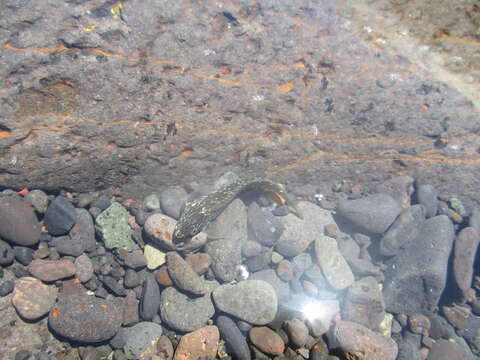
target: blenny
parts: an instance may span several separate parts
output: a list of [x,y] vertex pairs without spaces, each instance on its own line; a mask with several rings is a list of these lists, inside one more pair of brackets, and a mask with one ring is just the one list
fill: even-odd
[[301,213],[293,201],[287,195],[282,185],[262,178],[241,178],[233,182],[224,186],[219,189],[197,199],[186,203],[182,211],[173,233],[173,243],[178,244],[185,243],[190,238],[196,235],[200,232],[211,222],[221,214],[228,204],[241,194],[247,191],[255,190],[259,190],[273,193],[295,213],[299,218],[303,218]]

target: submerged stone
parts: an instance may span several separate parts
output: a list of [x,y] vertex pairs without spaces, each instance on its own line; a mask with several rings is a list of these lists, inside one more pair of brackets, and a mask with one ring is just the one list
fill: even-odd
[[130,215],[126,209],[121,204],[114,202],[95,219],[95,230],[99,233],[107,248],[111,249],[114,248],[123,248],[124,250],[131,251],[138,249],[138,247],[132,238],[132,230],[128,222]]

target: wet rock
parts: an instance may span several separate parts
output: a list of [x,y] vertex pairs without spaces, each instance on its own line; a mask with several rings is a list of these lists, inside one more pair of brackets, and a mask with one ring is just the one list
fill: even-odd
[[146,259],[148,269],[152,270],[156,269],[165,263],[166,259],[166,253],[159,249],[154,246],[146,244],[144,248],[144,255]]
[[437,213],[439,204],[437,196],[437,192],[434,186],[429,184],[421,184],[417,186],[416,195],[417,200],[419,204],[423,205],[425,208],[426,219],[435,216]]
[[253,257],[248,258],[244,263],[248,267],[249,271],[254,272],[262,270],[268,267],[271,261],[271,259],[272,249],[270,248],[263,247],[258,255]]
[[343,309],[343,314],[342,319],[358,323],[372,330],[378,329],[385,316],[385,306],[382,293],[378,282],[372,277],[367,277],[359,280],[354,283],[348,288]]
[[0,237],[16,245],[25,246],[30,246],[36,244],[40,237],[40,225],[32,207],[26,202],[16,196],[5,196],[0,198]]
[[211,256],[212,260],[211,268],[215,274],[217,279],[226,282],[234,280],[236,271],[236,267],[242,263],[241,252],[242,245],[247,239],[247,215],[246,208],[241,200],[236,199],[226,207],[224,211],[208,226],[206,231],[208,235],[213,241],[208,242],[205,247],[205,252]]
[[322,209],[319,207],[309,202],[302,201],[297,204],[298,207],[303,214],[304,218],[303,220],[293,214],[289,214],[281,218],[285,229],[276,244],[275,251],[286,257],[293,257],[303,252],[318,236],[318,234],[323,234],[323,227],[326,225],[334,222],[330,212]]
[[277,311],[277,297],[273,288],[269,283],[261,280],[247,280],[234,284],[225,284],[218,287],[213,291],[212,296],[216,306],[220,310],[256,325],[262,325],[267,324],[274,319]]
[[136,250],[126,254],[124,259],[125,265],[132,269],[136,269],[144,267],[147,265],[147,261],[142,251],[140,250]]
[[160,209],[160,203],[159,199],[156,194],[150,194],[144,198],[143,205],[146,211],[152,212]]
[[124,328],[124,339],[125,337],[124,353],[130,358],[139,358],[143,354],[153,345],[156,347],[156,343],[162,335],[162,327],[156,323],[150,322],[141,322],[131,327]]
[[383,291],[386,307],[389,312],[397,313],[412,314],[433,310],[437,305],[446,283],[449,256],[452,248],[454,233],[453,225],[446,215],[439,215],[426,220],[421,227],[419,234],[410,247],[388,261],[385,275],[386,279]]
[[418,235],[419,229],[425,218],[425,208],[421,205],[415,205],[403,210],[388,230],[380,240],[380,251],[383,256],[392,256],[398,254],[404,249],[411,245],[411,244]]
[[96,249],[95,228],[94,223],[92,217],[89,212],[85,209],[81,209],[75,208],[76,216],[76,222],[70,231],[69,234],[70,239],[74,242],[82,244],[85,251],[88,252],[92,252]]
[[62,196],[57,196],[49,205],[44,217],[44,224],[51,235],[56,236],[64,235],[68,233],[75,223],[76,219],[76,215],[75,208],[69,200]]
[[480,209],[476,208],[474,208],[471,215],[469,219],[469,226],[472,227],[480,234]]
[[144,226],[144,231],[147,237],[154,243],[166,249],[174,249],[175,245],[172,243],[172,239],[173,233],[176,223],[174,219],[168,216],[161,214],[152,214],[146,219]]
[[469,320],[471,313],[471,308],[466,306],[462,306],[455,304],[450,307],[444,306],[441,308],[444,316],[456,329],[466,329],[469,325]]
[[158,313],[159,309],[160,301],[160,289],[158,284],[153,274],[148,273],[145,279],[143,286],[142,294],[140,304],[140,315],[142,319],[147,320],[152,320],[154,316]]
[[480,240],[480,237],[476,230],[472,227],[467,227],[462,229],[456,238],[454,244],[453,271],[455,280],[459,288],[462,292],[465,299],[468,295],[468,291],[472,285],[475,258]]
[[399,214],[402,209],[398,202],[389,195],[380,193],[370,195],[364,198],[353,200],[341,200],[337,208],[338,215],[346,219],[361,229],[370,233],[380,234],[387,230],[389,226],[393,223],[395,219]]
[[207,291],[204,284],[202,279],[199,276],[178,253],[174,252],[169,252],[166,254],[167,268],[170,276],[176,286],[180,289],[191,293],[195,295],[204,295]]
[[88,282],[92,277],[94,273],[93,263],[87,255],[83,254],[84,255],[81,255],[75,259],[74,263],[76,270],[76,278],[80,280],[83,283]]
[[160,204],[163,212],[167,215],[173,218],[178,219],[180,216],[181,209],[183,205],[186,201],[188,195],[184,188],[180,189],[167,189],[162,191],[159,195]]
[[185,260],[192,268],[197,274],[201,275],[203,274],[207,271],[210,266],[212,261],[211,256],[205,253],[189,253],[188,255],[187,253]]
[[117,296],[125,296],[126,294],[125,289],[120,281],[116,279],[111,276],[103,276],[101,279],[102,283],[104,284],[105,288],[109,290]]
[[281,355],[285,349],[285,345],[283,341],[280,336],[268,327],[254,327],[250,330],[249,335],[250,341],[263,352],[268,354],[275,355]]
[[391,339],[379,333],[374,332],[359,324],[347,321],[337,321],[329,334],[330,344],[330,349],[338,349],[344,356],[360,360],[395,360],[398,352],[397,344]]
[[179,331],[186,332],[198,329],[206,325],[208,321],[216,312],[209,294],[200,297],[192,298],[178,291],[173,287],[168,287],[161,292],[161,303],[160,307],[161,319],[170,327]]
[[346,288],[354,282],[354,277],[350,268],[345,259],[339,251],[336,240],[325,236],[317,235],[317,239],[315,241],[315,252],[318,264],[321,268],[326,279],[331,286],[337,290],[341,290]]
[[308,329],[304,322],[297,318],[292,318],[294,319],[288,320],[284,323],[286,332],[291,343],[297,347],[302,347],[306,344],[309,333]]
[[242,254],[247,258],[253,257],[259,255],[262,249],[262,247],[258,242],[249,240],[245,242],[242,246]]
[[281,221],[275,216],[268,211],[264,210],[254,202],[248,207],[248,213],[247,220],[249,235],[250,233],[252,239],[265,246],[272,247],[277,241],[284,230],[284,227]]
[[115,248],[121,248],[127,251],[132,251],[138,249],[138,247],[132,238],[132,230],[129,224],[130,213],[118,202],[114,202],[95,219],[95,229],[103,241],[106,248],[110,249]]
[[12,303],[17,311],[24,319],[31,320],[35,320],[47,314],[54,306],[58,291],[56,287],[43,284],[40,280],[30,277],[22,277],[22,278],[15,280],[15,287],[12,299]]
[[413,333],[418,334],[427,334],[430,329],[431,325],[430,321],[428,317],[422,314],[415,314],[417,315],[410,316],[408,320],[410,329]]
[[318,265],[316,264],[312,264],[304,273],[306,279],[310,280],[311,282],[317,286],[317,288],[322,289],[328,286],[327,280],[325,278],[322,271]]
[[81,295],[66,297],[58,301],[49,315],[49,324],[54,331],[63,336],[73,341],[92,343],[100,342],[112,338],[119,329],[122,323],[122,310],[117,307],[108,301],[90,296]]
[[270,284],[273,288],[276,294],[278,299],[283,299],[288,297],[290,293],[289,286],[287,282],[281,280],[273,269],[266,269],[250,274],[248,280],[262,280]]
[[294,257],[291,261],[293,265],[294,275],[297,278],[301,277],[305,271],[307,269],[311,267],[313,263],[312,258],[310,254],[306,252],[304,252]]
[[76,268],[73,262],[69,260],[45,260],[37,259],[32,261],[28,267],[28,271],[35,277],[43,281],[50,282],[70,277],[76,274]]
[[140,317],[139,314],[139,302],[134,291],[132,290],[126,290],[126,295],[123,308],[123,320],[122,324],[125,326],[130,326],[139,322]]
[[442,339],[435,342],[430,350],[427,360],[465,360],[467,359],[466,355],[458,345],[454,342]]
[[216,321],[216,324],[220,332],[221,337],[225,342],[227,346],[227,350],[229,354],[233,355],[236,359],[241,360],[251,360],[250,350],[246,341],[245,337],[232,319],[223,315],[219,315]]
[[85,249],[84,244],[68,237],[69,236],[63,236],[61,237],[57,237],[51,242],[57,251],[61,255],[73,256],[75,257],[79,256],[83,253]]
[[276,273],[280,279],[286,282],[290,281],[294,277],[293,266],[291,262],[287,260],[284,259],[279,262],[276,269]]
[[47,210],[49,201],[47,194],[41,190],[35,189],[36,190],[29,191],[25,196],[25,200],[29,202],[34,208],[36,212],[40,214],[44,214]]
[[217,353],[219,340],[219,329],[215,326],[207,326],[187,334],[182,337],[175,351],[174,360],[185,360],[206,358],[210,358],[214,359]]
[[9,265],[14,261],[15,257],[15,253],[13,249],[7,242],[3,241],[0,238],[0,265]]
[[174,353],[174,349],[172,343],[168,337],[163,335],[158,339],[156,346],[157,346],[157,352],[160,357],[160,359],[158,360],[171,360],[173,357]]
[[125,273],[124,282],[125,289],[126,288],[134,288],[141,284],[141,279],[139,275],[135,270],[131,269],[127,269]]
[[0,283],[0,297],[3,297],[11,293],[14,289],[15,284],[13,281],[7,280],[9,281],[4,281]]
[[172,286],[173,284],[173,282],[169,275],[168,270],[166,266],[162,266],[160,269],[155,272],[155,276],[158,283],[163,286],[167,287],[168,286]]
[[410,207],[410,202],[411,196],[414,191],[413,182],[414,184],[414,178],[405,174],[404,176],[396,176],[378,185],[376,189],[378,193],[384,193],[389,195],[397,201],[404,209]]
[[23,265],[28,266],[33,259],[34,250],[30,248],[21,246],[14,246],[13,248],[15,255],[15,259]]

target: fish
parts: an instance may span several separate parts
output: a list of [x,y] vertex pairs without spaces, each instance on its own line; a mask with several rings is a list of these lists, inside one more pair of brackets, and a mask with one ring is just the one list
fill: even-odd
[[243,193],[248,191],[257,190],[273,193],[281,202],[286,204],[293,213],[303,220],[303,215],[296,205],[287,194],[283,185],[266,179],[256,177],[254,178],[240,178],[208,194],[186,203],[183,208],[179,219],[174,229],[173,236],[173,244],[183,244],[187,243],[189,239],[201,232],[209,223],[216,219],[233,200]]

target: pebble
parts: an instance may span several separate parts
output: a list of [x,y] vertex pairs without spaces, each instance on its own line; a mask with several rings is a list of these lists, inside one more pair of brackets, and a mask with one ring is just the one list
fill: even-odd
[[337,240],[324,236],[315,240],[315,252],[317,261],[328,283],[336,290],[342,290],[350,286],[354,281],[354,276],[347,262],[338,249]]
[[147,358],[149,353],[147,351],[150,347],[154,346],[153,350],[156,352],[156,343],[161,336],[163,331],[162,326],[152,322],[141,322],[131,327],[125,328],[124,327],[123,334],[125,340],[124,351],[128,358],[138,359],[141,355]]
[[205,253],[190,253],[186,255],[185,260],[192,268],[197,274],[201,275],[205,273],[208,269],[212,263],[212,259],[210,255]]
[[284,281],[287,282],[294,278],[293,266],[291,262],[285,259],[279,262],[276,268],[276,272],[279,278]]
[[155,276],[158,283],[163,286],[167,287],[168,286],[172,286],[173,284],[173,282],[169,275],[168,270],[166,266],[162,266],[159,270],[155,272]]
[[415,314],[417,315],[410,316],[408,320],[409,327],[412,332],[418,334],[422,334],[422,335],[426,334],[430,330],[431,324],[429,319],[427,316],[420,314]]
[[191,267],[178,253],[174,252],[168,252],[166,255],[167,268],[170,276],[176,286],[180,289],[186,291],[195,295],[201,295],[206,294],[207,290],[202,280],[199,276]]
[[76,268],[73,262],[69,260],[45,260],[37,259],[32,261],[28,267],[28,271],[35,277],[46,282],[50,282],[70,277],[76,274]]
[[15,255],[15,259],[23,265],[28,266],[33,259],[34,250],[30,248],[21,246],[14,246],[13,248]]
[[180,189],[167,189],[162,191],[159,195],[159,197],[161,208],[165,214],[173,218],[178,219],[180,216],[181,209],[183,205],[186,201],[188,195],[184,188]]
[[78,296],[72,296],[63,298],[58,301],[49,315],[49,324],[54,331],[70,340],[89,343],[95,343],[108,340],[116,334],[122,323],[122,309],[107,301],[99,298],[83,295]]
[[411,201],[411,196],[414,191],[413,182],[414,184],[414,178],[408,175],[402,176],[396,176],[389,179],[377,186],[376,189],[378,193],[385,193],[389,195],[397,201],[404,208],[409,208]]
[[60,236],[62,237],[57,237],[53,239],[52,244],[60,255],[72,256],[76,257],[81,255],[84,252],[85,248],[83,243],[74,240],[67,236]]
[[154,316],[158,313],[159,309],[160,301],[160,289],[158,284],[153,274],[147,273],[143,287],[140,303],[140,317],[145,320],[152,320]]
[[253,257],[259,255],[262,249],[262,247],[258,242],[249,240],[242,244],[242,254],[247,258]]
[[141,279],[139,275],[135,270],[131,269],[127,269],[125,273],[124,280],[124,284],[125,288],[129,289],[134,288],[140,285],[141,283]]
[[22,278],[15,280],[15,287],[12,299],[12,303],[19,314],[24,318],[28,320],[35,320],[47,314],[54,306],[58,291],[56,287],[43,284],[40,280],[30,277],[22,277]]
[[378,282],[372,277],[365,277],[355,282],[348,288],[342,313],[342,319],[358,323],[372,330],[378,329],[386,314],[385,310],[385,306],[382,293]]
[[44,217],[44,225],[46,226],[49,233],[54,236],[58,236],[67,234],[76,222],[76,213],[75,208],[69,200],[63,196],[57,196],[49,205]]
[[158,339],[156,346],[157,346],[157,353],[160,357],[160,359],[158,360],[169,360],[173,359],[174,351],[174,349],[172,343],[168,337],[163,335]]
[[244,204],[240,199],[236,199],[225,208],[225,210],[207,227],[208,236],[217,240],[208,242],[205,246],[205,252],[211,256],[212,260],[211,268],[218,280],[225,282],[229,282],[235,279],[236,269],[242,262],[241,248],[243,243],[247,240],[247,212]]
[[216,321],[216,325],[218,326],[222,339],[226,342],[228,353],[232,355],[239,360],[251,360],[250,350],[245,337],[232,319],[223,315],[219,315]]
[[284,230],[284,227],[281,221],[267,210],[263,210],[257,203],[253,202],[248,208],[248,213],[247,220],[249,232],[255,242],[268,247],[274,246]]
[[105,195],[102,195],[100,196],[91,202],[90,207],[91,208],[97,208],[103,211],[109,207],[112,204],[111,199],[109,196]]
[[426,219],[437,215],[438,208],[439,204],[436,190],[433,185],[427,184],[421,184],[417,185],[416,196],[418,203],[424,206],[426,211]]
[[139,302],[134,291],[132,290],[127,290],[123,308],[123,320],[122,324],[125,326],[130,326],[135,324],[139,322],[140,318],[139,313]]
[[106,209],[95,218],[95,227],[96,231],[104,242],[106,248],[110,249],[117,248],[121,248],[127,251],[132,251],[138,249],[138,247],[132,238],[133,231],[129,224],[130,215],[126,209],[122,205],[117,202],[114,202]]
[[144,198],[143,204],[144,208],[148,211],[155,211],[160,209],[160,203],[159,199],[156,194],[150,194]]
[[465,299],[472,284],[473,274],[474,268],[474,264],[478,246],[480,241],[480,237],[476,230],[472,227],[467,227],[462,229],[455,239],[454,246],[453,269],[453,274],[456,282],[459,288],[462,292]]
[[92,252],[96,249],[95,228],[93,220],[91,214],[85,209],[81,209],[75,208],[76,216],[76,223],[69,232],[69,236],[72,241],[82,244],[85,251],[88,252]]
[[428,355],[427,360],[466,360],[465,354],[457,344],[451,341],[440,339],[434,343]]
[[125,296],[126,294],[125,288],[123,287],[122,282],[116,279],[111,276],[102,276],[101,280],[105,287],[117,296]]
[[173,233],[176,223],[174,219],[166,215],[156,213],[149,216],[145,222],[143,230],[148,238],[154,243],[158,245],[163,248],[170,249],[174,249],[176,248],[172,241]]
[[281,280],[273,269],[266,269],[250,274],[249,279],[252,280],[262,280],[270,284],[273,288],[276,294],[278,299],[283,299],[287,298],[290,294],[290,290],[289,286],[287,282]]
[[288,320],[284,323],[285,329],[288,335],[290,342],[297,347],[303,347],[306,343],[309,335],[309,331],[307,327],[304,322],[296,318],[292,318],[294,319]]
[[368,233],[380,234],[386,231],[388,228],[394,221],[402,209],[398,202],[389,195],[387,194],[379,193],[377,194],[373,194],[363,198],[352,200],[346,199],[340,200],[337,210],[337,214]]
[[380,333],[374,332],[359,324],[352,322],[340,320],[336,322],[329,336],[330,342],[330,350],[337,349],[347,358],[352,358],[360,360],[395,360],[398,353],[398,348],[396,343],[390,338],[386,337]]
[[7,280],[9,281],[4,281],[0,283],[0,297],[3,297],[11,293],[14,289],[15,284],[13,281]]
[[205,326],[215,313],[215,309],[211,300],[210,293],[204,296],[192,298],[185,294],[180,292],[173,287],[168,287],[161,292],[161,302],[160,309],[161,319],[170,327],[179,331],[186,332],[195,330]]
[[76,275],[75,273],[76,278],[80,280],[83,283],[88,282],[92,277],[94,273],[93,263],[92,262],[88,256],[84,254],[81,255],[75,259],[74,263],[76,270]]
[[217,353],[219,341],[219,329],[215,326],[207,326],[182,336],[182,337],[175,351],[174,360],[210,359],[215,359]]
[[285,349],[285,345],[283,341],[280,336],[268,327],[263,326],[261,327],[253,327],[249,332],[249,337],[251,342],[263,352],[267,354],[276,355],[281,355]]
[[331,213],[309,202],[301,201],[297,205],[300,210],[303,214],[304,219],[299,218],[293,214],[289,214],[281,218],[285,229],[276,244],[275,251],[286,257],[293,257],[298,255],[305,251],[308,247],[318,236],[324,232],[324,226],[334,222]]
[[300,278],[304,273],[307,269],[311,267],[313,263],[312,258],[310,254],[306,252],[305,252],[295,256],[292,260],[291,258],[291,262],[293,265],[294,275],[296,278]]
[[31,352],[27,350],[19,350],[15,355],[15,360],[28,360],[30,358],[31,354]]
[[267,282],[260,280],[247,280],[234,284],[226,284],[216,287],[212,294],[213,299],[218,309],[224,312],[256,325],[262,325],[267,324],[274,319],[277,311],[277,296],[272,286]]
[[147,260],[144,254],[141,250],[134,250],[136,251],[129,252],[125,255],[124,259],[125,265],[132,269],[136,269],[144,267],[147,265]]
[[403,210],[388,230],[383,236],[380,241],[380,251],[383,256],[392,256],[398,254],[404,249],[411,245],[411,244],[418,235],[419,229],[421,225],[425,220],[425,209],[423,205],[415,205]]
[[165,252],[161,250],[154,246],[147,244],[144,248],[144,255],[146,259],[147,264],[147,268],[151,270],[155,270],[166,262],[166,256]]
[[386,281],[384,283],[383,293],[387,311],[395,313],[401,313],[409,315],[434,310],[446,285],[449,257],[452,247],[454,236],[453,224],[447,216],[439,215],[428,219],[424,222],[417,237],[412,245],[399,254],[386,261],[387,268],[385,272]]
[[15,257],[15,253],[12,247],[6,242],[0,239],[0,265],[5,266],[5,265],[9,265],[14,261]]
[[16,245],[25,246],[35,245],[39,241],[40,235],[40,224],[31,205],[21,199],[17,196],[5,196],[0,198],[0,237]]

